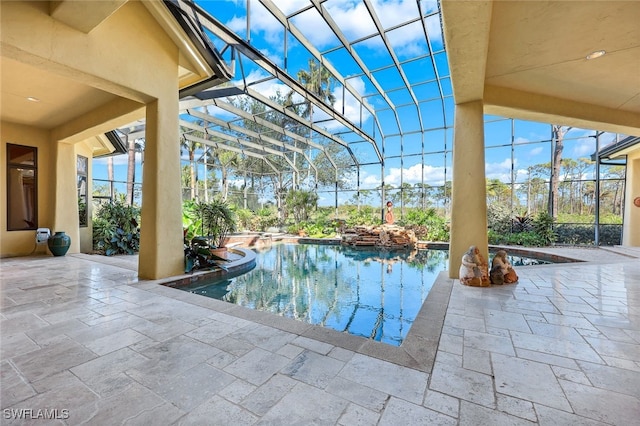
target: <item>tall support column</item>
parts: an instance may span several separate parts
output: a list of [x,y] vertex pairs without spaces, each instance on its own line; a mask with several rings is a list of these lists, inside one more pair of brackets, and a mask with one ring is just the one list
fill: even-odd
[[488,260],[487,216],[486,201],[485,166],[483,107],[482,101],[474,101],[463,104],[456,105],[454,128],[452,192],[451,217],[451,231],[449,257],[449,278],[458,278],[462,255],[472,245],[477,246],[485,260]]
[[640,247],[640,208],[634,204],[634,200],[640,196],[640,154],[636,153],[627,156],[626,184],[623,226],[623,235],[622,246]]
[[52,176],[55,176],[54,202],[55,208],[54,207],[53,227],[50,232],[64,231],[71,239],[71,244],[68,253],[79,253],[80,249],[80,240],[78,210],[77,206],[78,202],[77,187],[77,174],[76,152],[73,144],[60,142],[55,142],[55,171]]
[[164,97],[146,105],[146,125],[145,166],[143,170],[141,221],[141,238],[139,256],[138,274],[141,279],[158,279],[181,274],[184,270],[183,235],[182,226],[182,204],[180,182],[180,160],[178,140],[178,89],[167,90]]

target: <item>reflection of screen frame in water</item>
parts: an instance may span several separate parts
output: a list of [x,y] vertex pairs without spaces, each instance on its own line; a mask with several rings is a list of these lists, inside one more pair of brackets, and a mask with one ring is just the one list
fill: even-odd
[[[256,267],[248,272],[227,276],[181,289],[254,309],[269,312],[397,346],[401,344],[437,277],[448,266],[448,250],[374,250],[337,245],[315,244],[275,244],[269,248],[257,250]],[[334,302],[339,311],[324,312],[329,295],[337,298]],[[346,268],[366,270],[365,276],[355,276]],[[366,303],[353,304],[354,290]],[[346,322],[343,317],[350,308],[350,320]],[[419,285],[419,292],[415,296],[412,292],[415,285]],[[314,290],[321,290],[327,293],[318,296]],[[296,291],[291,287],[286,291],[285,285],[296,285]],[[249,282],[254,279],[259,281],[259,285]],[[320,300],[306,300],[313,296]],[[273,284],[282,293],[274,291]]]

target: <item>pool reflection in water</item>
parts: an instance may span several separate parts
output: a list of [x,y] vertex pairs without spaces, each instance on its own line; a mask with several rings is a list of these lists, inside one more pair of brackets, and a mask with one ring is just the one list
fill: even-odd
[[[358,249],[337,245],[289,244],[275,244],[269,248],[257,250],[256,267],[251,271],[236,277],[223,279],[180,289],[254,309],[268,312],[397,346],[402,343],[439,273],[448,267],[448,250],[417,250],[387,251]],[[509,257],[514,265],[541,263],[533,258]]]
[[272,313],[368,338],[397,346],[401,344],[439,272],[447,267],[448,252],[439,250],[387,251],[355,249],[337,245],[298,245],[276,244],[267,249],[257,250],[256,269],[236,277],[183,289],[192,292],[247,307]]

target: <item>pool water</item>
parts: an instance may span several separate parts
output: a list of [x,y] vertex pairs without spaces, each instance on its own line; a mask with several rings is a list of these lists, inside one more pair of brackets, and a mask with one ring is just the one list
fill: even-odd
[[[448,267],[448,250],[385,251],[355,248],[335,245],[291,244],[276,244],[268,248],[257,250],[256,267],[252,270],[236,277],[229,277],[191,287],[179,287],[184,290],[254,309],[268,312],[397,346],[401,344],[439,273]],[[517,258],[515,263],[528,263],[531,259]]]

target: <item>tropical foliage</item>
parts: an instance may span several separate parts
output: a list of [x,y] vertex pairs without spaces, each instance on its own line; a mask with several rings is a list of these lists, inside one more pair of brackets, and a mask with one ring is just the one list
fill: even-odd
[[99,207],[93,220],[93,249],[108,256],[119,254],[133,254],[137,252],[139,248],[140,236],[139,221],[140,223],[140,208],[128,205],[121,196],[121,199],[108,203],[103,204]]
[[216,198],[207,203],[190,201],[183,204],[183,225],[185,229],[185,238],[189,241],[196,237],[201,237],[207,240],[209,247],[214,248],[224,247],[229,234],[236,231],[236,218],[235,214],[228,203],[219,198]]
[[285,202],[288,210],[292,213],[294,221],[297,223],[305,222],[309,217],[310,213],[316,206],[318,200],[318,196],[315,192],[300,190],[291,190],[286,195]]
[[430,208],[425,210],[419,209],[415,209],[408,211],[404,219],[398,223],[403,224],[409,229],[412,229],[418,239],[429,241],[441,241],[439,242],[449,241],[449,226],[444,217],[440,216],[434,208]]

